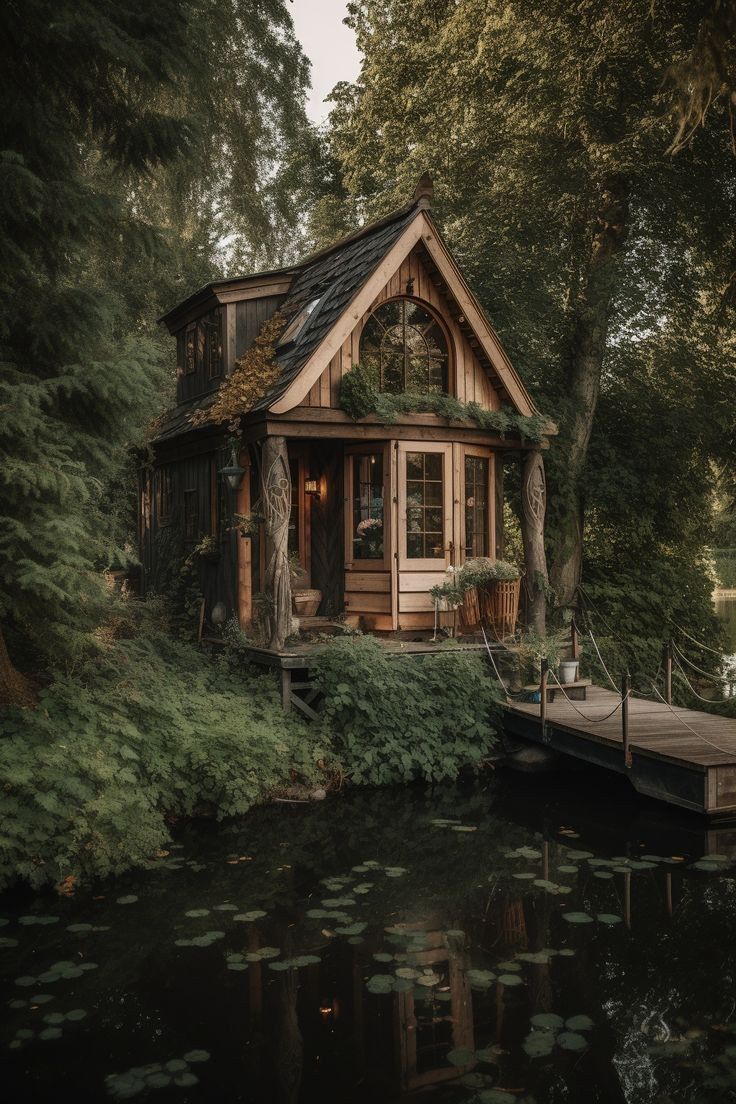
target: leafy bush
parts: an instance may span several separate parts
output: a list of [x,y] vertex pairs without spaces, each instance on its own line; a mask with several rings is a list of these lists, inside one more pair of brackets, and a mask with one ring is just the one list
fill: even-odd
[[477,655],[452,650],[419,657],[390,655],[372,636],[333,640],[320,654],[312,673],[325,698],[320,724],[323,735],[332,734],[337,754],[353,782],[361,784],[386,784],[420,777],[432,781],[456,778],[463,767],[479,766],[494,746],[492,719],[495,709],[494,687]]
[[151,606],[142,605],[139,611],[128,611],[115,627],[115,638],[100,642],[99,651],[72,676],[60,676],[42,693],[36,710],[6,710],[0,716],[0,785],[3,791],[3,823],[0,838],[0,884],[19,876],[33,883],[56,882],[69,875],[79,877],[114,873],[147,862],[169,838],[167,818],[206,812],[219,818],[243,813],[297,775],[308,780],[317,774],[316,762],[325,755],[315,728],[282,713],[274,682],[267,677],[231,671],[225,661],[211,662],[193,646],[173,639],[153,618]]

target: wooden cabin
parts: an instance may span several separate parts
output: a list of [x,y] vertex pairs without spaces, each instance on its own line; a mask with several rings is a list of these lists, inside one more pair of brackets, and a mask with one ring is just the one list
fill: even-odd
[[[540,452],[516,434],[492,435],[469,419],[452,423],[434,414],[409,413],[387,426],[371,415],[354,421],[340,406],[340,380],[358,362],[372,365],[383,390],[443,392],[493,411],[504,407],[528,416],[538,412],[429,214],[431,183],[423,177],[410,205],[290,268],[213,282],[186,299],[162,318],[177,345],[177,406],[157,423],[151,461],[142,472],[140,503],[141,556],[146,590],[161,590],[205,535],[213,538],[197,566],[207,622],[236,614],[243,629],[252,622],[255,597],[264,590],[268,537],[263,533],[243,537],[232,525],[234,512],[245,516],[262,496],[259,467],[264,442],[273,437],[285,442],[289,476],[288,551],[300,562],[303,584],[321,592],[319,615],[339,616],[370,631],[432,630],[435,610],[428,589],[471,556],[501,557],[503,546],[503,458]],[[229,432],[221,425],[192,426],[191,413],[212,403],[218,389],[277,309],[286,317],[286,327],[276,347],[278,382],[240,421],[238,459],[247,474],[236,494],[218,474],[230,463]]]

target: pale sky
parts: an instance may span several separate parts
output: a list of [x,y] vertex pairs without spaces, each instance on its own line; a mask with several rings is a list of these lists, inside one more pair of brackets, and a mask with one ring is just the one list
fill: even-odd
[[331,106],[323,101],[338,81],[354,81],[359,72],[360,60],[353,32],[341,22],[347,13],[346,0],[290,0],[289,6],[293,19],[296,35],[312,65],[311,73],[312,90],[307,102],[307,111],[311,120],[318,125],[325,120]]

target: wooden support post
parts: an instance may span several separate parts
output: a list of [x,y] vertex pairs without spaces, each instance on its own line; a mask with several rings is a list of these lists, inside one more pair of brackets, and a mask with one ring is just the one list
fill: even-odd
[[666,904],[668,916],[671,918],[673,914],[672,878],[671,872],[667,871],[665,874]]
[[673,651],[672,640],[669,638],[664,647],[664,668],[665,690],[665,699],[668,705],[672,705],[672,679],[673,657]]
[[265,438],[262,448],[262,494],[267,542],[266,552],[267,558],[264,587],[270,601],[269,618],[269,647],[276,651],[282,651],[287,637],[291,632],[291,589],[288,559],[288,529],[291,506],[291,481],[286,442],[284,437],[274,436]]
[[580,653],[580,641],[579,634],[576,622],[573,616],[570,627],[571,629],[571,659],[579,659]]
[[[253,614],[252,605],[252,537],[244,536],[236,530],[237,552],[237,603],[239,628],[244,631],[250,628]],[[241,449],[239,463],[246,471],[237,494],[236,512],[247,516],[251,509],[251,486],[250,456],[247,449]]]
[[542,846],[542,877],[545,881],[549,881],[549,842],[544,839]]
[[630,681],[628,671],[622,676],[622,703],[621,707],[622,713],[622,729],[623,741],[624,763],[626,768],[631,768],[632,764],[632,756],[629,744],[629,703]]
[[540,695],[540,713],[542,733],[542,741],[546,742],[547,689],[548,685],[548,662],[545,657],[541,662]]
[[292,671],[288,668],[282,668],[281,673],[281,683],[282,705],[284,712],[288,713],[292,711]]
[[630,930],[631,926],[631,873],[628,872],[623,875],[624,881],[624,921],[626,928]]
[[522,497],[521,524],[526,570],[525,587],[528,600],[528,620],[531,627],[542,635],[546,630],[546,590],[548,578],[544,540],[544,525],[546,509],[546,482],[542,455],[540,449],[530,449],[525,456],[522,473]]

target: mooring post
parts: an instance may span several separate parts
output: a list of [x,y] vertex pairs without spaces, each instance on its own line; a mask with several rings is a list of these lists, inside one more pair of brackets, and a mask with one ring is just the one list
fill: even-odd
[[665,699],[668,705],[672,706],[672,677],[673,655],[673,644],[672,639],[668,639],[665,644],[664,649],[664,667],[665,689]]
[[546,726],[547,704],[548,668],[548,660],[544,657],[541,661],[540,694],[540,714],[542,734],[542,740],[546,743]]
[[580,643],[578,630],[574,616],[571,622],[571,659],[579,659],[580,653]]
[[626,768],[631,768],[632,764],[632,757],[629,745],[629,703],[630,681],[628,671],[622,677],[622,687],[621,691],[622,701],[622,735],[623,741],[624,763]]

